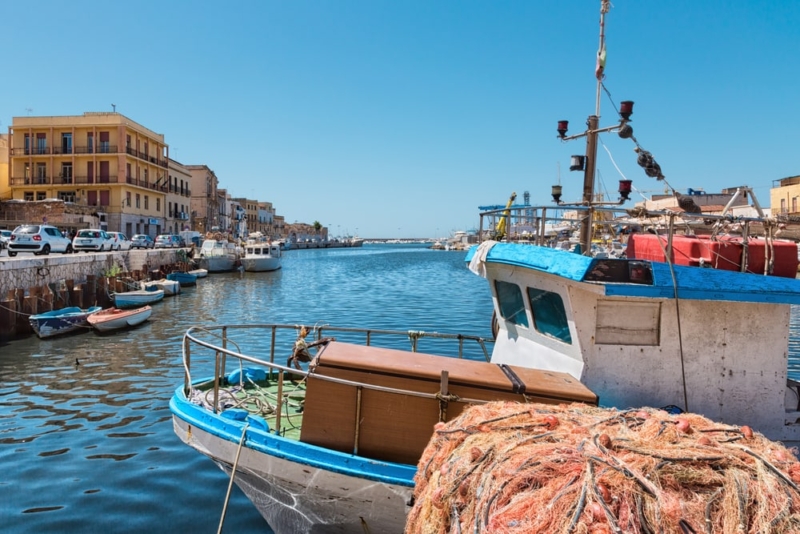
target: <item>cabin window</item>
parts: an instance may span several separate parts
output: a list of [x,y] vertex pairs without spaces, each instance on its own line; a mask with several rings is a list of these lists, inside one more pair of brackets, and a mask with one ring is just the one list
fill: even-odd
[[525,310],[523,295],[519,287],[515,284],[497,280],[495,285],[501,316],[506,320],[513,324],[521,325],[527,327],[529,326]]
[[528,287],[527,291],[531,306],[535,329],[540,333],[557,339],[565,343],[571,344],[572,342],[566,311],[561,296],[556,293]]

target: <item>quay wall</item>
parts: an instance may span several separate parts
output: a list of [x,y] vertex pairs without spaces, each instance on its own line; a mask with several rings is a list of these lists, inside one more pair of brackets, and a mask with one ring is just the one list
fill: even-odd
[[76,284],[81,284],[87,281],[87,276],[100,277],[117,266],[124,272],[157,270],[164,265],[174,264],[179,261],[178,252],[183,249],[161,249],[159,250],[136,250],[100,253],[51,254],[46,256],[36,256],[28,254],[21,254],[15,258],[0,261],[0,295],[6,295],[9,291],[60,283],[71,279]]

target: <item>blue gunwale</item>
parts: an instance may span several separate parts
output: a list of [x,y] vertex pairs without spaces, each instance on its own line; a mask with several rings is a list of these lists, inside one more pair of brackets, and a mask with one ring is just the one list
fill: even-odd
[[[672,271],[677,285],[677,296],[682,299],[780,304],[800,304],[800,280],[780,277],[696,267],[673,265],[671,270],[668,263],[634,260],[652,265],[653,285],[583,281],[597,260],[590,257],[535,245],[522,245],[506,243],[497,243],[487,253],[486,262],[531,269],[550,274],[572,281],[586,283],[602,287],[606,296],[653,298],[675,298]],[[478,247],[471,247],[465,258],[465,262],[470,262]],[[601,261],[633,261],[629,260],[606,260]]]
[[[276,435],[252,423],[246,430],[247,434],[245,445],[249,448],[268,455],[297,463],[362,479],[408,487],[413,487],[417,466],[375,460],[331,450]],[[189,402],[180,385],[170,401],[170,409],[173,414],[188,423],[213,435],[237,445],[240,441],[245,422],[229,419]],[[198,380],[195,384],[207,383],[212,379]]]

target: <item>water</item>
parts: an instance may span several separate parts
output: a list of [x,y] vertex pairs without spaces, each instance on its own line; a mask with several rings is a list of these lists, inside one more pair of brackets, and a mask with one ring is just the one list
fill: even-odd
[[[3,532],[216,532],[229,480],[214,463],[180,441],[173,431],[168,401],[183,379],[180,357],[180,338],[187,328],[196,324],[299,323],[466,333],[490,337],[491,304],[487,282],[466,270],[463,252],[432,251],[420,245],[369,245],[353,249],[288,251],[280,272],[212,274],[181,294],[155,305],[150,322],[135,329],[101,337],[92,332],[47,340],[30,337],[0,345],[0,518]],[[266,524],[247,498],[234,487],[222,532],[269,532]]]

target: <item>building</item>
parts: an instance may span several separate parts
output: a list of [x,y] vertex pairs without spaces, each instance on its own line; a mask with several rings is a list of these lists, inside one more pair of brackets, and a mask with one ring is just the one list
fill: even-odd
[[193,223],[193,230],[203,233],[210,232],[214,227],[219,228],[219,221],[218,191],[219,181],[215,173],[206,165],[186,165],[186,169],[191,173],[191,215]]
[[185,166],[170,158],[169,161],[169,176],[167,184],[166,203],[166,225],[165,232],[175,234],[185,230],[191,230],[193,227],[191,219],[191,189],[189,186],[191,182],[191,174]]
[[94,208],[101,228],[130,234],[139,233],[159,234],[166,226],[164,211],[167,189],[169,149],[163,136],[116,112],[88,112],[78,116],[13,117],[9,128],[8,195],[13,200],[40,201],[52,199]]
[[773,215],[794,216],[800,217],[800,208],[799,204],[800,194],[800,175],[777,180],[770,192],[770,204]]

